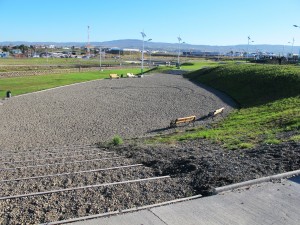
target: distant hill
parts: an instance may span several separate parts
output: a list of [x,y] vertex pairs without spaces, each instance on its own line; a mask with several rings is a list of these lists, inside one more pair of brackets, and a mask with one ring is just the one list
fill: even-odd
[[[225,53],[230,51],[239,52],[244,51],[246,52],[248,48],[247,44],[243,45],[216,46],[208,45],[194,45],[182,43],[181,46],[181,51],[195,51],[220,52]],[[100,46],[105,47],[133,48],[140,49],[142,48],[142,40],[134,39],[124,39],[120,40],[116,40],[101,42],[90,42],[91,46],[95,46],[96,47]],[[261,45],[255,45],[251,44],[249,47],[249,52],[263,51],[264,52],[272,52],[276,54],[281,53],[279,54],[290,52],[292,51],[292,46],[274,45],[269,45],[265,44]],[[3,42],[0,42],[0,46],[7,45],[22,45],[20,44],[29,45],[44,45],[67,46],[86,46],[86,42],[37,42],[15,41],[12,42],[7,41]],[[172,43],[154,42],[145,42],[145,49],[159,50],[170,51],[178,51],[178,43]],[[299,53],[300,49],[300,46],[293,46],[293,53]]]

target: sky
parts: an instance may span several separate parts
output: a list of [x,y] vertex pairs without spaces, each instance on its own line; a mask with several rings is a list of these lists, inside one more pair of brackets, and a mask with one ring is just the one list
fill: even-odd
[[294,41],[295,46],[300,46],[300,28],[293,27],[294,23],[300,26],[300,0],[178,0],[59,0],[0,0],[0,41],[59,42],[88,42],[88,26],[90,26],[90,42],[98,42],[123,39],[142,39],[141,30],[154,42],[160,42],[177,43],[179,35],[184,43],[201,45],[230,45],[247,44],[249,35],[255,44],[271,44],[288,45]]

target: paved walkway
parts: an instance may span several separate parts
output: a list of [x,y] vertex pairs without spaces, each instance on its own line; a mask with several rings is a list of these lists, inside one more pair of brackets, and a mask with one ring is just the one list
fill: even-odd
[[221,193],[217,195],[159,207],[108,217],[71,223],[73,225],[80,225],[78,224],[90,225],[157,225],[230,225],[300,225],[300,175],[291,179],[272,182],[268,182],[259,184],[249,187]]

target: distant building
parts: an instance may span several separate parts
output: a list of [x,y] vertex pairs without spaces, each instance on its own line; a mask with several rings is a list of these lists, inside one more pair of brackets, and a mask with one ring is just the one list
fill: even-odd
[[126,52],[140,52],[140,50],[138,49],[132,49],[124,48],[123,51]]
[[0,58],[7,58],[9,56],[9,52],[0,52]]
[[12,49],[11,52],[13,55],[18,55],[22,54],[22,51],[19,49]]
[[114,54],[118,54],[123,55],[124,51],[124,50],[120,48],[114,47],[115,48],[110,48],[107,52],[107,53]]
[[221,53],[217,52],[211,52],[195,51],[184,51],[182,54],[185,56],[217,56]]

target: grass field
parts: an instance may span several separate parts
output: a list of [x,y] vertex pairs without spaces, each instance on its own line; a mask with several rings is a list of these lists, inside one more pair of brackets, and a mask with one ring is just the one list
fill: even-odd
[[207,60],[201,60],[203,61],[186,62],[181,64],[181,68],[182,70],[186,70],[191,71],[198,70],[204,67],[211,67],[219,65],[219,63],[215,61]]
[[[100,65],[99,58],[84,59],[74,58],[48,58],[50,59],[44,58],[27,58],[15,59],[11,58],[3,59],[0,58],[0,72],[19,71],[45,70],[50,69],[70,68],[89,67],[99,67]],[[131,66],[123,61],[119,61],[118,59],[107,58],[102,60],[102,66],[106,65],[117,66],[121,63],[123,67],[124,66]]]
[[[236,61],[222,61],[204,60],[195,60],[187,59],[187,60],[183,57],[182,56],[180,69],[182,70],[189,71],[195,71],[205,67],[216,67],[222,64],[234,64],[238,62]],[[160,72],[163,71],[165,71],[173,69],[177,69],[176,66],[164,66],[160,68]]]
[[[199,70],[200,69],[204,67],[214,67],[219,65],[219,63],[211,60],[187,60],[188,61],[184,60],[185,61],[181,63],[180,70],[191,71]],[[172,70],[177,70],[176,66],[160,66],[156,68],[155,72],[159,73],[163,73]]]
[[[300,68],[292,66],[252,65],[228,65],[195,71],[186,76],[191,79],[209,85],[226,93],[232,97],[241,105],[241,109],[237,110],[232,113],[220,123],[213,124],[211,129],[200,127],[187,132],[153,138],[153,142],[167,142],[182,141],[190,139],[207,138],[230,149],[245,148],[249,148],[254,146],[259,143],[277,144],[283,141],[292,140],[299,141],[300,115]],[[286,139],[282,139],[278,138],[277,134],[287,131],[295,131],[295,135]]]
[[126,73],[130,72],[131,73],[138,74],[140,71],[140,69],[134,68],[127,68],[129,69],[112,70],[108,70],[92,72],[73,73],[67,74],[56,74],[36,76],[32,76],[9,78],[0,78],[0,98],[4,98],[7,91],[10,90],[13,96],[47,89],[60,86],[88,81],[99,79],[109,78],[109,74],[114,73],[119,74],[124,74],[124,78]]
[[0,59],[0,65],[81,65],[86,65],[98,63],[96,64],[99,65],[99,59],[88,59],[90,60],[75,58],[27,58],[2,58],[4,59]]

